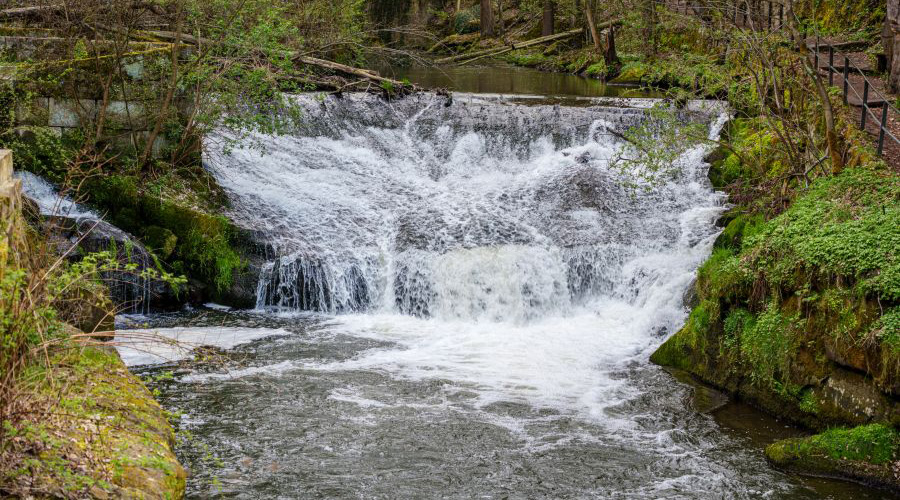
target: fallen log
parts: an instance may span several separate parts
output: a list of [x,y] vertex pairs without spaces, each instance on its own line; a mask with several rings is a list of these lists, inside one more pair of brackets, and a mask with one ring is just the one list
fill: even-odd
[[315,66],[347,74],[374,81],[380,84],[387,84],[394,88],[409,88],[417,91],[416,86],[381,76],[370,70],[350,66],[318,58],[308,56],[304,56],[297,54],[291,59],[302,64]]
[[434,62],[440,64],[448,63],[487,55],[507,49],[513,50],[551,41],[568,38],[584,32],[581,28],[576,30],[572,30],[558,34],[536,38],[525,42],[515,43],[511,44],[475,52],[462,54],[457,55],[440,59]]
[[[397,80],[383,77],[371,70],[350,66],[327,60],[295,53],[285,54],[295,62],[327,69],[358,77],[381,84],[388,85],[392,88],[399,89],[421,90],[417,87]],[[179,38],[181,43],[192,45],[204,45],[215,44],[213,40],[201,37],[164,31],[145,31],[141,33],[166,41],[174,41]]]
[[[524,42],[514,43],[501,47],[496,47],[480,51],[448,57],[436,60],[435,63],[440,64],[450,63],[464,60],[464,64],[485,57],[502,54],[510,51],[559,40],[569,38],[583,33],[583,29],[579,28],[561,33],[535,38]],[[595,27],[600,30],[623,23],[621,19],[617,19],[599,24]]]
[[498,56],[510,52],[515,49],[511,47],[507,47],[502,50],[496,52],[485,54],[460,62],[459,65],[463,65],[468,64],[481,59],[491,57]]
[[12,18],[25,17],[45,12],[52,12],[60,10],[64,8],[65,4],[56,4],[52,5],[33,6],[14,8],[0,10],[0,18]]
[[[0,18],[16,18],[27,17],[49,12],[54,13],[67,10],[78,12],[78,6],[68,6],[63,3],[58,4],[52,4],[35,6],[12,8],[0,10]],[[136,1],[127,6],[132,9],[145,9],[149,10],[155,14],[162,16],[166,15],[166,11],[161,5],[151,2]]]

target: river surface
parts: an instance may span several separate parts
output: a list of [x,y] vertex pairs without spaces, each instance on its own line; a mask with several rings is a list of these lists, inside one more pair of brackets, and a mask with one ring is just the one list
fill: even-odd
[[[181,413],[178,455],[191,470],[188,497],[269,498],[877,498],[881,494],[852,485],[791,477],[769,467],[760,449],[766,442],[798,432],[741,405],[725,405],[722,395],[677,379],[648,361],[650,353],[686,320],[684,295],[719,231],[713,224],[726,202],[706,180],[705,144],[686,146],[660,184],[625,179],[614,161],[634,155],[620,136],[645,120],[646,99],[588,100],[611,94],[590,82],[516,69],[474,67],[440,74],[458,91],[452,98],[428,94],[387,102],[371,96],[296,96],[305,118],[296,133],[284,137],[244,136],[222,129],[210,143],[255,146],[225,150],[208,147],[204,164],[231,197],[231,219],[255,233],[268,254],[259,278],[256,311],[232,311],[216,306],[174,314],[120,318],[120,329],[143,328],[196,345],[224,345],[228,351],[208,351],[202,361],[176,360],[183,354],[170,346],[123,349],[123,354],[140,374],[153,376],[164,407]],[[715,103],[693,103],[674,126],[698,124],[715,139],[728,116]],[[416,83],[435,83],[409,72]]]

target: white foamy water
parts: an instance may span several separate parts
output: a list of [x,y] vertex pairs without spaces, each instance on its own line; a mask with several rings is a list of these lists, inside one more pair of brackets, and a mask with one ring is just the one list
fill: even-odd
[[[703,157],[710,147],[701,144],[679,157],[680,174],[660,186],[630,191],[609,161],[626,146],[616,136],[642,120],[642,109],[590,107],[524,106],[482,97],[459,98],[449,107],[437,96],[423,96],[389,104],[364,96],[319,100],[303,95],[306,120],[303,132],[291,137],[255,139],[267,143],[266,151],[237,150],[228,155],[212,153],[206,163],[234,200],[233,218],[248,228],[257,228],[282,257],[268,266],[259,286],[258,307],[352,313],[339,316],[337,332],[393,342],[398,348],[372,350],[349,361],[315,366],[323,370],[380,369],[408,379],[445,378],[477,388],[484,404],[509,399],[576,411],[601,419],[604,409],[637,394],[625,380],[609,376],[635,360],[645,362],[649,352],[686,318],[682,296],[717,235],[713,223],[724,204],[708,183]],[[715,140],[727,116],[709,111],[691,118],[711,121],[710,138]]]
[[75,218],[99,219],[99,215],[68,197],[60,195],[54,186],[45,179],[29,172],[23,171],[16,171],[13,176],[22,180],[23,193],[38,204],[42,215],[56,215]]

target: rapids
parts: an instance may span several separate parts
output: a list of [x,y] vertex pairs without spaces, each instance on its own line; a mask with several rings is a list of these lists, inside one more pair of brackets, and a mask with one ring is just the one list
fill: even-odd
[[[179,451],[194,473],[188,494],[199,499],[219,492],[234,498],[817,498],[808,485],[769,468],[758,449],[688,406],[691,390],[648,361],[649,354],[687,319],[684,295],[718,234],[714,221],[726,206],[707,180],[707,142],[688,149],[678,160],[678,172],[660,184],[630,188],[610,160],[629,148],[620,135],[643,120],[652,100],[580,100],[572,106],[542,99],[456,94],[452,98],[423,94],[387,102],[374,96],[297,96],[304,121],[294,135],[245,137],[222,129],[208,142],[204,164],[229,195],[231,219],[254,234],[271,255],[260,274],[256,312],[223,312],[217,309],[138,319],[169,335],[224,326],[279,334],[247,342],[226,354],[224,364],[178,364],[173,379],[157,382],[165,405],[184,414],[180,426],[191,433]],[[714,140],[729,117],[716,103],[694,102],[678,118],[704,124]]]

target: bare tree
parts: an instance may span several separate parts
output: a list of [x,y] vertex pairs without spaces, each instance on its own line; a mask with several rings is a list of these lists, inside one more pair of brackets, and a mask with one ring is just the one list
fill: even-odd
[[590,0],[584,0],[585,15],[588,23],[588,25],[593,42],[594,49],[598,51],[601,49],[601,44],[593,13],[593,2]]

